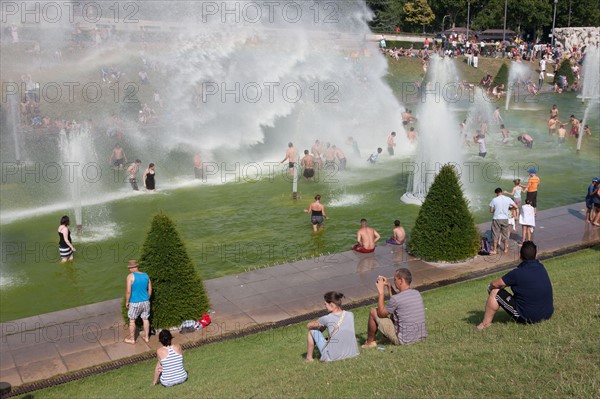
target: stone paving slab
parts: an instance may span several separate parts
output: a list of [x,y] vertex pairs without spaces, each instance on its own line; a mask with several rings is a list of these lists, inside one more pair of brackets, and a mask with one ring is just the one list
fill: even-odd
[[[413,286],[417,287],[454,279],[470,273],[490,271],[519,261],[518,246],[512,241],[508,253],[494,256],[477,256],[463,263],[427,263],[408,255],[401,247],[389,245],[378,246],[373,254],[358,254],[351,251],[323,256],[206,281],[205,285],[213,307],[213,324],[193,334],[174,334],[174,341],[181,344],[220,336],[265,323],[269,324],[323,309],[323,293],[332,290],[342,291],[351,303],[376,297],[375,280],[378,275],[392,276],[395,269],[400,266],[409,268],[413,274]],[[0,380],[15,386],[34,381],[155,350],[159,345],[157,338],[153,336],[148,345],[140,338],[134,346],[123,342],[128,333],[127,326],[123,322],[120,310],[122,299],[117,299],[30,317],[0,324]],[[584,223],[585,204],[578,203],[538,212],[534,237],[540,254],[547,253],[592,242],[600,242],[600,229]],[[479,224],[480,232],[489,234],[491,223]],[[511,234],[511,239],[520,239],[520,232]]]

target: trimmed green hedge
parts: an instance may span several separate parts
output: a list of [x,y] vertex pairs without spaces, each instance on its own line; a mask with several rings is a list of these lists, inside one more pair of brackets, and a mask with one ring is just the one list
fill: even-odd
[[[173,221],[166,214],[160,213],[153,218],[150,229],[143,244],[141,257],[139,261],[141,271],[145,272],[149,275],[152,286],[152,295],[150,299],[151,308],[150,323],[157,329],[179,326],[184,320],[196,320],[209,310],[209,299],[206,293],[201,276],[197,272]],[[128,321],[126,309],[123,309],[126,321]]]
[[444,165],[436,177],[420,210],[408,246],[410,252],[425,260],[432,261],[461,261],[476,255],[480,247],[480,235],[469,210],[467,201],[464,197],[456,169],[450,165]]

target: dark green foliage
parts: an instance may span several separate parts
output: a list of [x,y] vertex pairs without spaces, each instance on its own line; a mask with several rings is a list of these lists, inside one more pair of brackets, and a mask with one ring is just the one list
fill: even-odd
[[153,292],[150,299],[151,307],[150,323],[157,329],[178,326],[185,320],[197,320],[209,309],[209,299],[207,295],[201,278],[188,254],[183,241],[176,229],[174,222],[166,214],[160,213],[153,218],[151,226],[142,248],[142,253],[139,262],[141,271],[145,272],[149,275],[152,285]]
[[498,85],[503,84],[507,87],[508,87],[508,82],[509,70],[506,64],[504,63],[503,63],[497,73],[494,79],[494,83]]
[[559,76],[564,75],[567,79],[568,85],[572,85],[574,83],[575,79],[570,62],[568,59],[562,62],[559,68],[555,73],[554,78],[554,83],[558,83]]
[[408,245],[410,252],[425,260],[432,261],[457,261],[464,260],[475,255],[478,251],[480,246],[480,235],[477,229],[472,215],[469,210],[467,201],[463,195],[461,186],[455,169],[449,165],[444,165],[436,177],[420,210]]

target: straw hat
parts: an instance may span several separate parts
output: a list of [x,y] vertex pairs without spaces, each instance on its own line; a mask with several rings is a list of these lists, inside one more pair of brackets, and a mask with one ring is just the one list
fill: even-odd
[[130,269],[139,267],[139,265],[137,261],[135,260],[129,260],[128,263],[128,268]]

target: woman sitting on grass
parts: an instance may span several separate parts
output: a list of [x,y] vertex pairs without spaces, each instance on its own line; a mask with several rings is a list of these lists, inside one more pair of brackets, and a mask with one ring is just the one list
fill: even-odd
[[[354,326],[354,316],[352,312],[348,312],[341,309],[343,294],[333,291],[324,294],[325,306],[329,314],[307,324],[308,329],[306,362],[313,362],[313,352],[316,345],[321,355],[320,360],[329,362],[354,357],[359,355]],[[326,329],[329,331],[327,340],[322,333]]]
[[176,344],[172,345],[172,334],[167,330],[162,330],[159,335],[159,340],[163,346],[157,350],[157,355],[158,361],[155,369],[153,385],[156,385],[160,380],[160,384],[166,387],[176,385],[185,382],[187,379],[187,373],[183,366],[183,351],[180,345]]

